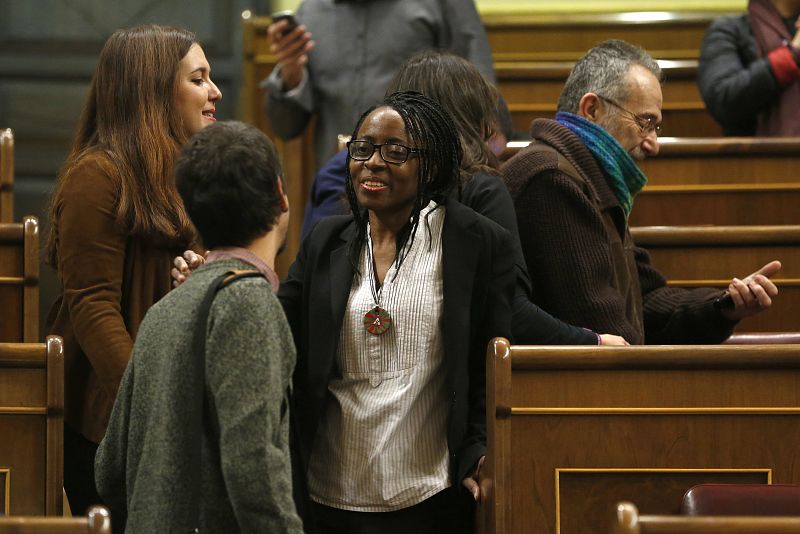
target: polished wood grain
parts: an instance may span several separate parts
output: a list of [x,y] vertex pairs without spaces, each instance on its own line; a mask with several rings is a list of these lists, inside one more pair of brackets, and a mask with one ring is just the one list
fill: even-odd
[[517,347],[499,338],[490,344],[487,360],[487,378],[492,381],[487,399],[488,450],[480,521],[484,532],[569,534],[610,531],[610,511],[620,499],[641,501],[643,514],[677,514],[683,492],[698,481],[745,481],[765,483],[800,483],[800,452],[796,446],[800,431],[800,345],[753,346]]
[[777,259],[782,261],[783,267],[776,277],[791,280],[800,279],[800,226],[677,226],[633,227],[631,233],[637,245],[647,249],[655,266],[670,280],[726,280],[734,275],[744,277],[770,261]]
[[636,197],[629,221],[631,225],[641,226],[662,225],[765,225],[800,224],[800,182],[790,183],[771,183],[704,185],[648,185]]
[[495,62],[524,61],[574,61],[599,42],[608,39],[623,39],[647,49],[653,57],[661,59],[694,59],[698,58],[703,35],[710,22],[725,13],[680,12],[632,13],[603,13],[487,15],[483,17]]
[[64,376],[63,345],[60,337],[50,335],[45,343],[0,343],[0,443],[0,469],[8,469],[10,476],[9,509],[5,510],[6,515],[62,515],[63,507],[62,491],[63,485],[63,384]]
[[[645,188],[637,195],[629,221],[632,226],[708,224],[721,225],[767,225],[800,224],[800,173],[800,138],[761,139],[757,138],[661,138],[660,143],[660,154],[639,163],[649,180]],[[501,159],[509,159],[530,142],[527,141],[510,142]]]
[[0,131],[0,223],[8,223],[13,222],[14,218],[13,189],[14,177],[14,137],[11,129],[4,129]]
[[3,318],[0,322],[0,342],[36,342],[39,338],[39,226],[36,217],[26,216],[21,223],[0,223],[0,310],[3,310]]
[[33,516],[23,517],[0,517],[0,534],[111,534],[111,518],[109,510],[102,506],[91,506],[88,511],[86,516],[76,517],[37,517]]
[[644,160],[640,166],[647,176],[649,185],[692,184],[743,184],[766,183],[797,183],[800,179],[800,138],[754,138],[748,137],[694,138],[667,138],[659,138],[660,151],[658,156]]
[[[508,62],[495,64],[499,90],[507,101],[515,132],[529,132],[531,122],[538,118],[551,118],[555,115],[557,102],[574,62],[535,62]],[[663,95],[662,122],[663,134],[673,136],[720,136],[723,132],[707,111],[697,86],[697,60],[661,60],[660,64],[666,80],[662,88]]]
[[[687,185],[775,184],[797,184],[800,180],[800,138],[703,137],[661,137],[659,141],[660,150],[658,156],[645,159],[639,165],[648,178],[648,186]],[[510,142],[501,157],[503,161],[508,160],[530,141]]]
[[783,267],[773,280],[780,292],[770,309],[740,322],[736,328],[736,332],[769,332],[800,331],[800,225],[780,225],[776,226],[676,226],[632,227],[631,232],[637,245],[647,249],[650,254],[653,265],[667,278],[670,285],[687,288],[710,287],[725,289],[733,277],[743,278],[774,259],[781,260]]

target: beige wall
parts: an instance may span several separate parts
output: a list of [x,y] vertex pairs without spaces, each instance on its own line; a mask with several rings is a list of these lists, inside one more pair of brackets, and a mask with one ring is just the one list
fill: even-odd
[[[702,11],[737,11],[745,9],[748,0],[476,0],[479,10],[483,13],[536,12],[598,12],[679,10]],[[274,2],[276,9],[295,9],[300,0],[278,0]]]

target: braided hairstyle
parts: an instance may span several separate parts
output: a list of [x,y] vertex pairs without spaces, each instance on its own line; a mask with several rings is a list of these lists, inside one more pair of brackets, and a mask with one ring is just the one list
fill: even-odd
[[[396,111],[402,118],[407,132],[415,146],[420,149],[417,193],[408,224],[398,234],[396,246],[396,275],[414,240],[422,209],[432,200],[441,205],[459,181],[459,169],[463,153],[457,129],[451,117],[437,102],[415,91],[404,91],[390,94],[381,103],[370,108],[359,118],[351,138],[356,140],[360,128],[366,117],[378,108],[387,107]],[[357,229],[357,238],[352,242],[349,253],[351,263],[358,273],[358,258],[365,243],[368,218],[367,211],[358,205],[350,169],[351,157],[347,155],[347,168],[346,192]]]

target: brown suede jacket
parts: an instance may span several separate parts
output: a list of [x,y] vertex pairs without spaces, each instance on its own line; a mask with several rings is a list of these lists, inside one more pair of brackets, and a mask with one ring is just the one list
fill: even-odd
[[65,177],[65,185],[56,199],[56,215],[52,221],[57,235],[57,273],[63,290],[48,315],[46,332],[63,336],[65,345],[65,417],[67,425],[97,444],[103,437],[121,378],[126,368],[140,323],[148,309],[171,289],[170,269],[172,258],[183,250],[181,244],[161,245],[150,239],[134,237],[119,228],[115,219],[115,210],[119,197],[115,181],[103,170],[96,157],[88,156]]

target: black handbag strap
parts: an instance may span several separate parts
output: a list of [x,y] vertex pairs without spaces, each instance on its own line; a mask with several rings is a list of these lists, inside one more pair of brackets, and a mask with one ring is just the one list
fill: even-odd
[[[200,305],[195,325],[192,347],[192,355],[191,364],[193,368],[186,374],[192,381],[194,387],[188,401],[191,407],[203,407],[197,413],[197,417],[191,417],[187,423],[188,443],[193,443],[189,465],[193,466],[190,473],[190,483],[188,487],[190,492],[190,504],[193,514],[188,519],[199,526],[200,512],[201,467],[201,449],[203,430],[203,424],[207,410],[206,403],[205,382],[206,340],[209,312],[218,291],[239,279],[257,276],[265,276],[258,270],[233,270],[220,275],[212,281]],[[199,532],[199,528],[194,528],[193,532]]]

